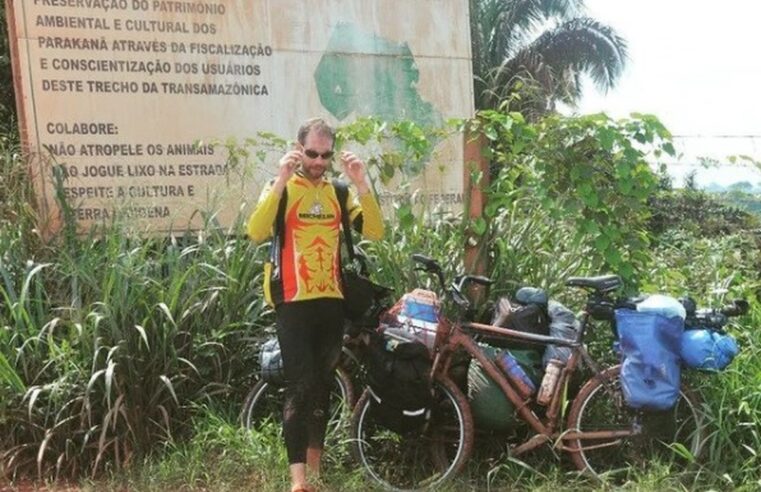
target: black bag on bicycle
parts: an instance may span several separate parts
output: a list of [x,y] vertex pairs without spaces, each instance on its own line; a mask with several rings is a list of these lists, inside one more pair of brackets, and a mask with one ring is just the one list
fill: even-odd
[[379,337],[368,344],[366,356],[366,366],[370,395],[373,400],[371,408],[372,416],[382,426],[399,433],[408,432],[417,429],[426,422],[430,414],[430,407],[432,399],[430,379],[431,363],[428,349],[421,342],[407,342],[388,347],[383,339]]
[[368,278],[368,268],[363,256],[358,255],[355,250],[352,235],[352,227],[346,203],[348,196],[348,188],[346,184],[338,180],[334,180],[333,184],[340,208],[342,232],[348,255],[348,262],[359,267],[356,271],[346,266],[342,258],[341,276],[344,313],[347,318],[355,323],[366,324],[367,319],[372,317],[372,309],[378,299],[383,297],[389,290],[376,284]]
[[[522,306],[511,304],[507,298],[503,298],[498,301],[491,324],[517,331],[547,336],[549,332],[550,325],[546,305],[534,303]],[[498,337],[484,337],[482,341],[494,347],[524,350],[543,350],[544,346]]]

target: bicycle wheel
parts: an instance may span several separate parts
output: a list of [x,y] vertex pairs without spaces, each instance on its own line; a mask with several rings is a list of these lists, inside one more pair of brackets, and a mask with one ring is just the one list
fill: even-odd
[[355,407],[352,418],[352,453],[370,478],[385,488],[396,490],[411,490],[433,487],[449,479],[460,471],[471,452],[473,441],[473,423],[467,399],[452,381],[447,378],[437,378],[433,385],[433,402],[429,419],[421,428],[402,433],[392,431],[379,424],[373,416],[373,406],[377,404],[366,389]]
[[[260,431],[267,423],[282,424],[282,416],[285,387],[271,384],[260,380],[252,389],[246,397],[241,414],[241,422],[246,429]],[[343,369],[339,367],[335,370],[334,384],[331,391],[330,416],[328,422],[328,435],[339,428],[342,419],[347,418],[354,402],[354,390],[350,378]]]
[[626,474],[629,468],[643,469],[657,460],[682,469],[699,456],[703,442],[702,416],[697,399],[683,383],[680,391],[680,395],[673,409],[665,411],[645,411],[632,409],[627,406],[621,390],[620,366],[615,366],[603,372],[606,384],[596,377],[588,381],[574,400],[568,418],[567,429],[585,431],[637,430],[636,434],[628,437],[578,439],[569,442],[572,459],[577,468],[599,479],[603,475],[614,477]]

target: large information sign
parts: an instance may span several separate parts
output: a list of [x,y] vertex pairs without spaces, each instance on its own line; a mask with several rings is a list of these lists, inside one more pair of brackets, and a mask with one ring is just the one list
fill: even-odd
[[[245,172],[231,168],[227,149],[212,141],[242,141],[263,131],[293,139],[301,120],[319,115],[338,125],[369,115],[391,121],[405,119],[433,127],[452,117],[470,117],[473,112],[468,0],[203,0],[181,1],[139,0],[6,0],[22,136],[45,220],[41,227],[48,233],[60,228],[61,198],[83,232],[103,220],[130,219],[150,234],[197,228],[212,215],[220,226],[228,226],[254,204],[263,183],[273,175],[278,157],[274,155]],[[457,205],[462,199],[462,137],[438,141],[431,163],[411,181],[429,201]],[[392,191],[381,191],[382,201],[387,201]]]

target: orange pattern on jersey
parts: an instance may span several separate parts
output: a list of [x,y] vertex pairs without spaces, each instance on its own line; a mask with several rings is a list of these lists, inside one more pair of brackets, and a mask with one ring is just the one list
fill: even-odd
[[303,203],[304,197],[299,197],[289,208],[285,218],[287,234],[282,257],[283,275],[283,292],[285,301],[323,297],[327,294],[337,297],[341,296],[338,276],[339,268],[339,254],[340,208],[336,200],[331,197],[320,203],[329,207],[319,215],[310,213]]

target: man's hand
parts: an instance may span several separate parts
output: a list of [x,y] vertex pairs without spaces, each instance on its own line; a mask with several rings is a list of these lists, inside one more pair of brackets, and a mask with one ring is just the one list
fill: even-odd
[[343,171],[356,187],[359,194],[364,194],[369,191],[369,187],[365,179],[365,163],[352,152],[343,151],[340,156],[343,167]]
[[281,196],[282,192],[288,181],[293,175],[303,160],[303,154],[301,150],[291,150],[282,157],[279,162],[279,167],[277,177],[273,185],[273,191]]

